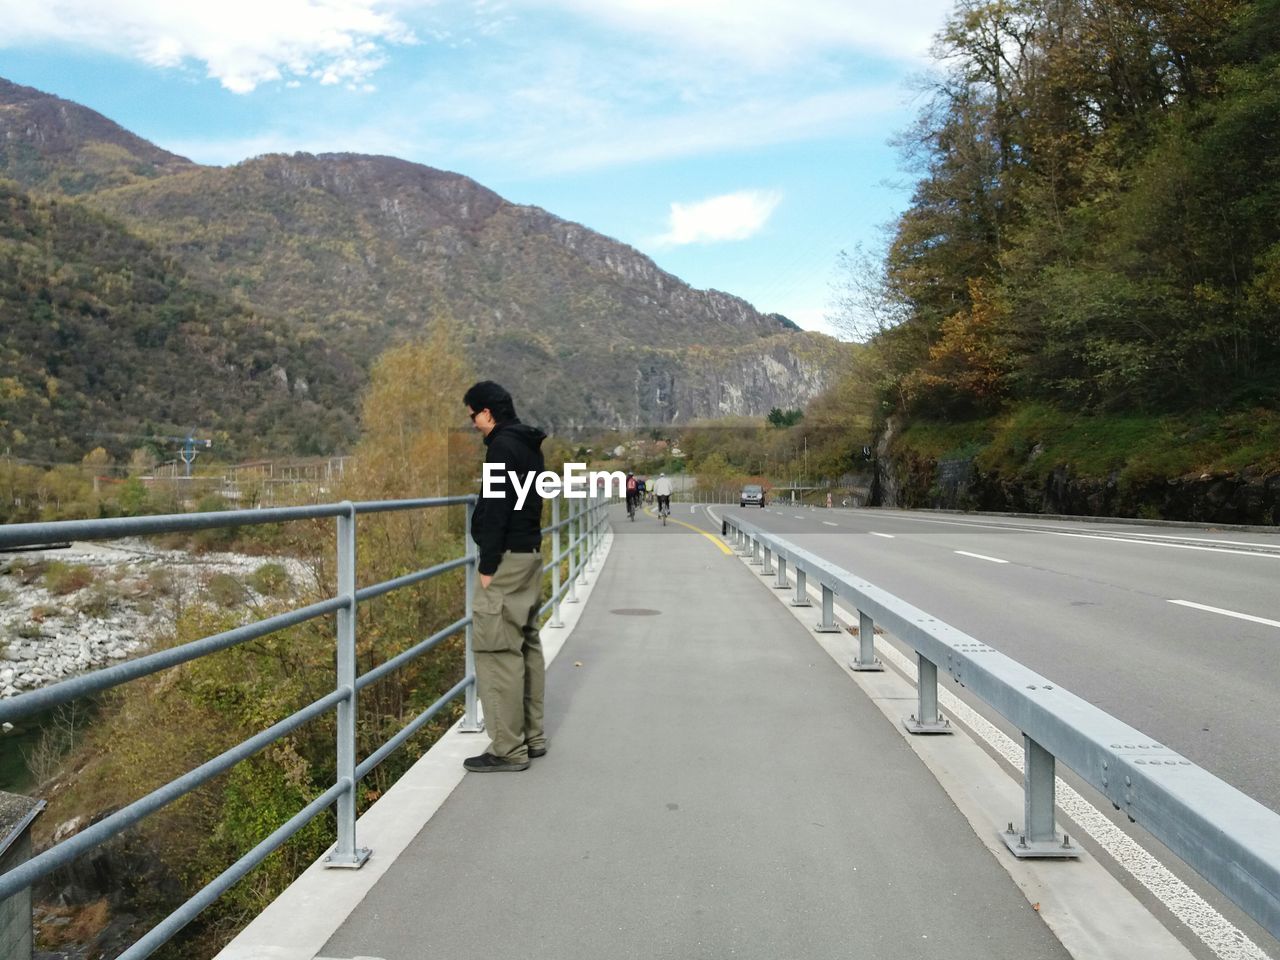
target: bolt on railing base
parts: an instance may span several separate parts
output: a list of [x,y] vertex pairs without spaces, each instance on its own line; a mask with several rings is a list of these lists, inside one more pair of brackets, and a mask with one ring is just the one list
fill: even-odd
[[[820,633],[838,633],[843,632],[843,628],[836,624],[825,625],[819,621],[813,628],[814,631]],[[793,601],[792,606],[811,606],[808,603],[798,604]]]
[[874,658],[870,663],[863,663],[859,658],[855,658],[850,661],[848,665],[851,670],[855,672],[884,672],[884,667],[882,661],[878,658]]
[[999,836],[1014,856],[1020,859],[1079,859],[1083,853],[1078,846],[1073,845],[1066,834],[1055,834],[1053,839],[1032,841],[1027,839],[1023,832],[1013,830],[1010,823],[1010,829],[1000,832]]
[[371,855],[371,850],[367,848],[357,848],[353,857],[338,857],[335,852],[325,856],[322,861],[324,868],[343,869],[360,869]]
[[813,605],[808,599],[792,599],[790,602],[790,606],[795,607],[810,607]]
[[913,714],[908,718],[903,720],[904,727],[911,733],[919,735],[932,734],[952,734],[954,731],[946,718],[940,715],[933,721],[924,721],[919,719]]
[[465,720],[460,723],[457,729],[458,733],[473,734],[484,732],[485,727],[482,719],[473,724],[466,723]]

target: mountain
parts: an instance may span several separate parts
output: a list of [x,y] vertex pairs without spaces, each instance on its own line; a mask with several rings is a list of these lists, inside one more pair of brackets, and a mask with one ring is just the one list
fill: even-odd
[[[0,181],[0,447],[21,457],[53,461],[74,460],[100,444],[122,457],[141,442],[123,437],[199,428],[220,430],[219,451],[233,455],[257,449],[278,449],[317,453],[349,445],[357,434],[347,387],[358,371],[318,338],[301,337],[193,284],[181,267],[110,218],[77,203],[29,196],[10,182]],[[305,382],[287,383],[284,364],[305,373]]]
[[[431,316],[444,313],[456,320],[478,374],[500,380],[517,396],[522,415],[557,431],[684,422],[692,418],[764,413],[773,407],[798,407],[822,390],[842,362],[843,346],[727,294],[693,289],[632,248],[535,207],[512,204],[469,178],[393,158],[350,154],[263,156],[226,168],[198,166],[152,146],[83,108],[8,84],[0,89],[0,142],[7,144],[1,169],[30,187],[46,191],[86,185],[77,198],[127,225],[210,292],[301,337],[319,340],[355,369],[346,410],[351,411],[371,360],[389,345],[421,334]],[[279,366],[290,387],[309,376],[283,358]],[[105,175],[91,159],[105,154],[122,160]]]
[[25,187],[52,190],[72,195],[154,177],[195,167],[190,160],[164,151],[88,108],[0,78],[0,177],[12,179]]

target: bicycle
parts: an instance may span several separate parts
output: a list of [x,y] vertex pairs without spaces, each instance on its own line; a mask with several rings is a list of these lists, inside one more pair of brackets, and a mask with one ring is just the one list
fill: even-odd
[[662,525],[665,527],[667,523],[667,518],[670,514],[670,498],[665,496],[660,496],[657,498],[658,504],[658,513],[661,519]]

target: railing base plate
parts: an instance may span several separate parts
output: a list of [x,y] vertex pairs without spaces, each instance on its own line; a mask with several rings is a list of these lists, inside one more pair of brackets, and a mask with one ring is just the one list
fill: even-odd
[[910,733],[918,735],[935,735],[950,734],[954,732],[948,720],[942,719],[931,722],[924,722],[912,716],[903,720],[903,725]]
[[843,628],[837,625],[823,625],[822,623],[818,623],[813,628],[815,632],[822,633],[838,633],[843,632]]
[[1056,834],[1054,840],[1036,841],[1026,841],[1020,833],[1011,834],[1006,831],[1000,831],[999,836],[1014,856],[1020,859],[1079,859],[1083,852],[1075,845],[1064,845],[1063,834]]
[[371,850],[367,848],[357,848],[354,858],[346,858],[338,859],[332,854],[326,856],[323,861],[324,868],[343,869],[360,869],[371,855]]
[[789,604],[793,607],[811,607],[812,603],[807,600],[798,601],[793,599]]
[[783,583],[777,583],[773,584],[774,589],[783,590],[789,590],[793,588],[793,585],[785,582]]
[[882,662],[877,658],[868,663],[864,663],[856,658],[849,662],[848,667],[855,672],[883,672],[885,669]]

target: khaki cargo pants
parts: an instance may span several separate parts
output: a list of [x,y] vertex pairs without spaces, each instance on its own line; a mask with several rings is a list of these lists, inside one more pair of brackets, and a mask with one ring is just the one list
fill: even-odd
[[544,747],[543,706],[545,683],[545,664],[536,618],[540,602],[543,560],[541,553],[504,552],[488,589],[475,583],[473,607],[473,647],[475,655],[477,690],[483,709],[485,727],[493,742],[489,752],[498,757],[522,763],[528,759],[528,747]]

